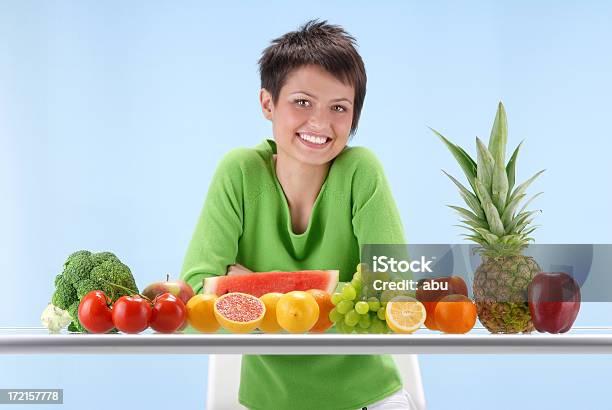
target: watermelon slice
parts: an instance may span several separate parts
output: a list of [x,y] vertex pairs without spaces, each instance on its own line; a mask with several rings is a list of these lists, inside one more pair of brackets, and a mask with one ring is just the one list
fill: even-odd
[[204,286],[203,293],[208,294],[215,294],[218,296],[232,292],[237,292],[246,293],[258,297],[271,292],[276,292],[285,293],[296,290],[304,291],[312,289],[320,289],[330,293],[334,292],[338,283],[339,277],[339,270],[306,270],[304,271],[282,272],[277,271],[271,272],[261,272],[243,275],[221,276],[208,278],[204,279]]

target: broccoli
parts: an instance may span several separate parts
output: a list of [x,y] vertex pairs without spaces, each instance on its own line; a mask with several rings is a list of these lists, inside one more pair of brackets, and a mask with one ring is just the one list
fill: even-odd
[[88,278],[93,267],[93,263],[89,251],[81,251],[75,253],[70,256],[65,264],[64,270],[62,274],[65,279],[70,283],[74,285],[81,280]]
[[70,283],[62,276],[56,283],[56,290],[52,297],[51,303],[55,306],[66,311],[71,304],[72,304],[74,300],[77,300],[77,293],[75,289],[71,283]]
[[80,250],[78,251],[77,251],[68,256],[68,257],[63,265],[65,269],[71,261],[81,255],[90,256],[92,255],[90,251],[84,250]]
[[72,303],[68,309],[68,312],[73,319],[71,326],[69,329],[71,331],[81,332],[82,333],[87,332],[78,319],[78,312],[79,302],[77,299],[76,301]]
[[[82,327],[80,328],[76,326],[74,321],[73,320],[68,326],[67,330],[70,332],[79,332],[83,333],[87,331],[83,330],[82,331]],[[80,327],[80,324],[79,325]]]
[[109,284],[109,282],[132,289],[136,292],[138,291],[132,275],[129,268],[121,262],[116,262],[108,260],[93,268],[90,275],[90,279],[95,282],[99,289],[103,290],[111,299],[116,300],[115,295],[121,292],[121,295],[125,294],[124,290],[118,287]]
[[92,253],[88,251],[82,250],[70,255],[64,264],[64,271],[56,276],[54,281],[56,288],[51,301],[52,305],[67,311],[72,318],[72,322],[68,328],[69,331],[86,332],[78,320],[78,308],[80,300],[91,290],[103,290],[113,302],[122,296],[131,293],[118,287],[112,286],[109,282],[129,288],[138,294],[138,288],[129,267],[124,264],[111,252]]
[[84,279],[80,281],[74,286],[76,289],[76,295],[79,301],[90,291],[93,289],[96,289],[97,286],[96,282],[90,279]]
[[110,252],[102,252],[91,255],[91,259],[94,266],[97,266],[107,261],[116,262],[121,263],[119,259],[112,253]]

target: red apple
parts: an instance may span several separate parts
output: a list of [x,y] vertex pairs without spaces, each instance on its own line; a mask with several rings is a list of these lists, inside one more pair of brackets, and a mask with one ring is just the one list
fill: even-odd
[[428,329],[435,330],[439,330],[434,319],[435,308],[439,300],[445,296],[457,294],[468,296],[467,286],[464,280],[459,276],[451,276],[449,277],[444,277],[424,279],[419,280],[415,296],[417,300],[423,303],[426,309],[426,316],[425,325]]
[[578,284],[573,277],[563,272],[541,272],[536,275],[528,286],[528,298],[530,311],[534,326],[539,332],[558,333],[563,333],[568,331],[572,326],[579,312],[581,299],[580,288]]
[[[177,297],[186,305],[190,298],[194,296],[195,294],[193,290],[189,284],[182,280],[169,281],[169,275],[167,275],[166,280],[152,283],[143,290],[142,294],[152,300],[153,300],[159,295],[165,293],[169,293]],[[182,330],[188,325],[186,320],[185,322],[178,330]]]
[[169,281],[169,276],[168,274],[165,281],[155,282],[149,285],[143,290],[142,294],[152,300],[159,295],[165,293],[169,293],[177,297],[182,300],[185,305],[190,298],[194,296],[194,292],[190,285],[182,280]]

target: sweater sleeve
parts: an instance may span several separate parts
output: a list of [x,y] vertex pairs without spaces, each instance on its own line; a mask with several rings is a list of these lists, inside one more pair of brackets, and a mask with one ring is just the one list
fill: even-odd
[[241,166],[241,150],[233,150],[224,156],[217,169],[210,184],[208,192],[184,260],[180,277],[190,284],[196,294],[201,293],[203,286],[203,279],[208,277],[225,275],[228,266],[235,263],[238,250],[238,243],[243,231],[243,178]]
[[405,244],[404,230],[398,209],[392,194],[381,163],[375,155],[368,149],[360,147],[355,149],[359,149],[352,181],[352,218],[353,230],[360,247],[365,244]]

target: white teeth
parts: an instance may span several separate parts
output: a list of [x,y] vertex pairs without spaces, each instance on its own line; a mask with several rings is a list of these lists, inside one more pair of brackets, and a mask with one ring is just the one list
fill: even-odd
[[327,141],[327,137],[319,137],[307,134],[303,134],[301,133],[300,132],[299,137],[306,141],[313,143],[322,145],[323,144]]

